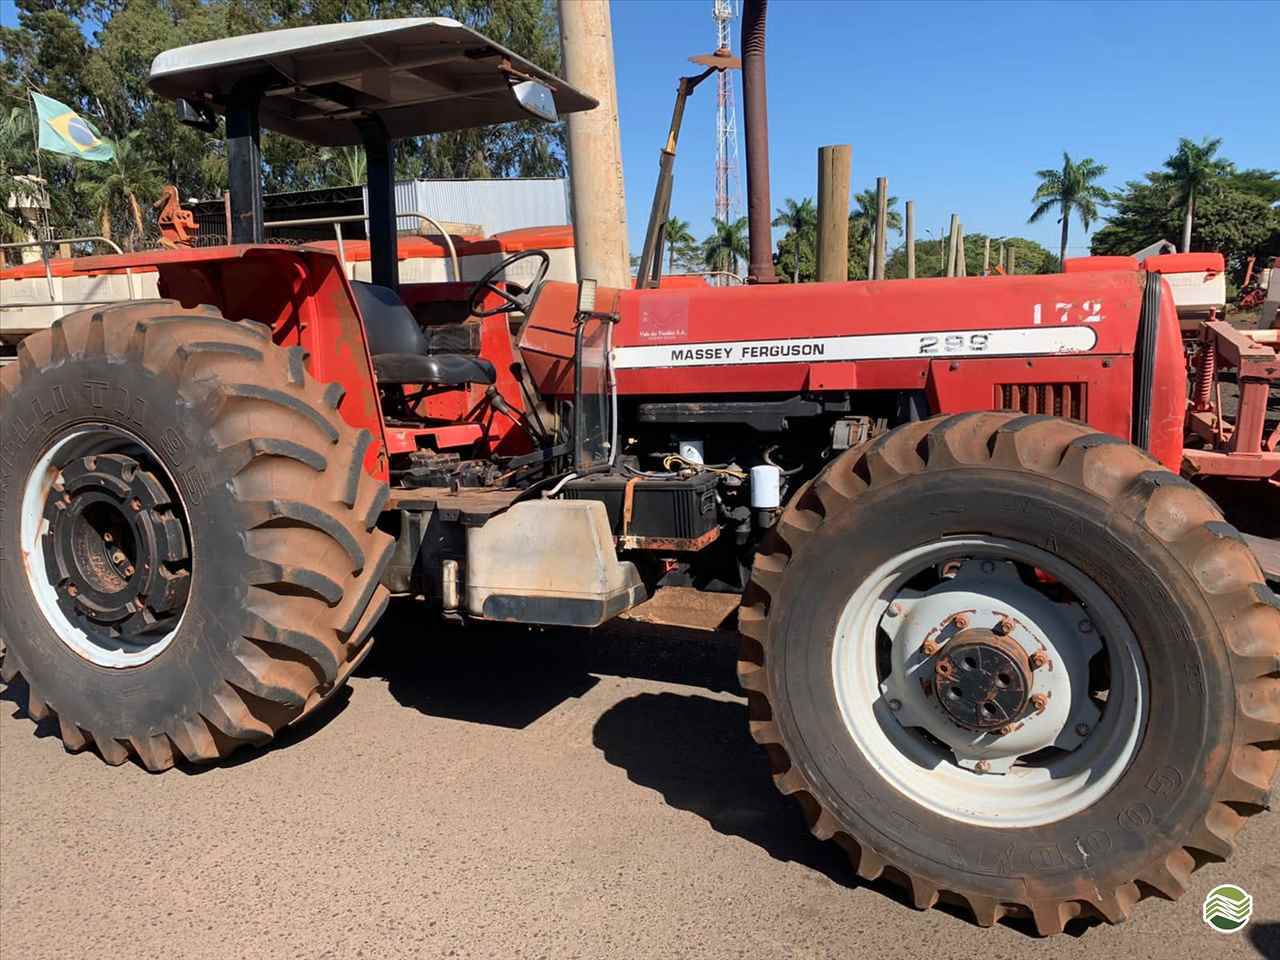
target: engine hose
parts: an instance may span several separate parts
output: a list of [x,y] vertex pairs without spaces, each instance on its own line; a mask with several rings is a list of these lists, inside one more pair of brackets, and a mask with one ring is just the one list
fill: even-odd
[[763,454],[763,460],[767,465],[775,467],[780,470],[784,476],[792,476],[801,472],[804,468],[803,464],[797,467],[787,470],[773,460],[771,455],[778,447],[778,445],[774,445],[767,448]]

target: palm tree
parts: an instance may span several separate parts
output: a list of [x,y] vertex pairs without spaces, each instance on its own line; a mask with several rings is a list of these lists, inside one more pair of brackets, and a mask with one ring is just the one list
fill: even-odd
[[[869,236],[867,241],[868,247],[867,272],[868,279],[872,279],[875,237],[878,218],[878,195],[876,189],[868,188],[855,195],[855,210],[852,216],[866,223]],[[896,209],[898,198],[890,195],[886,199],[886,234],[890,231],[898,232],[902,231],[902,216]]]
[[1178,151],[1165,161],[1164,167],[1170,172],[1169,177],[1176,191],[1174,204],[1185,209],[1181,252],[1189,252],[1196,198],[1204,192],[1216,178],[1232,171],[1233,165],[1229,161],[1214,157],[1222,142],[1220,138],[1212,139],[1205,137],[1199,145],[1186,138],[1180,138]]
[[127,244],[132,250],[146,233],[140,204],[153,202],[161,191],[163,185],[161,169],[145,155],[145,149],[137,143],[141,131],[136,130],[115,142],[115,159],[110,164],[93,167],[77,185],[98,218],[103,236],[110,240],[113,216],[123,207],[126,219],[132,221]]
[[792,282],[799,283],[800,255],[800,244],[806,239],[812,239],[816,233],[817,223],[817,213],[813,198],[807,197],[798,203],[790,197],[785,200],[784,207],[778,209],[772,223],[773,227],[785,227],[788,234],[795,234],[796,245]]
[[1065,261],[1068,243],[1069,223],[1072,213],[1077,215],[1086,231],[1099,216],[1098,205],[1106,205],[1110,200],[1108,192],[1094,182],[1108,170],[1105,166],[1088,157],[1076,162],[1064,150],[1062,170],[1045,169],[1036,172],[1041,182],[1032,197],[1032,203],[1038,204],[1029,219],[1028,223],[1034,223],[1053,208],[1060,209],[1061,236],[1060,261]]
[[683,256],[691,246],[696,243],[696,238],[692,233],[688,222],[671,216],[665,222],[663,228],[663,238],[668,252],[668,274],[674,273],[674,263],[678,249]]
[[748,227],[747,218],[743,217],[731,222],[713,218],[713,232],[702,244],[704,262],[710,270],[737,273],[739,269],[739,263],[749,256],[747,231]]

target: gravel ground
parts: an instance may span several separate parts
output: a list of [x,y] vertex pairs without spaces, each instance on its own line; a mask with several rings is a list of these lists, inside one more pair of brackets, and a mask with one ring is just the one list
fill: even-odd
[[[558,631],[444,629],[402,607],[379,627],[378,648],[351,684],[323,713],[273,746],[215,768],[188,768],[153,777],[134,764],[109,769],[92,755],[67,756],[47,724],[33,737],[21,684],[0,694],[0,958],[409,957],[869,957],[1096,958],[1280,957],[1280,825],[1274,815],[1249,827],[1237,858],[1199,872],[1182,902],[1145,902],[1134,920],[1119,928],[1095,927],[1046,942],[1008,924],[986,931],[944,911],[915,912],[889,886],[860,884],[836,849],[808,837],[797,809],[773,790],[763,755],[747,735],[744,706],[733,678],[735,642],[730,634],[630,622],[595,635]],[[1255,919],[1242,935],[1217,935],[1200,922],[1200,903],[1213,884],[1241,883],[1255,896]],[[712,603],[699,613],[706,626],[724,613]]]

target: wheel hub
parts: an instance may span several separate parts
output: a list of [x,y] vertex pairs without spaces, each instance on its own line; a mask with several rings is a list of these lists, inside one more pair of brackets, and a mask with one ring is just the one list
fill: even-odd
[[161,481],[134,458],[119,452],[78,457],[65,464],[49,490],[42,515],[48,526],[42,540],[46,576],[65,615],[96,642],[115,649],[136,649],[147,644],[155,633],[171,630],[186,601],[189,575],[178,566],[190,556],[186,535],[180,520],[165,509],[172,501]]
[[1021,719],[1030,702],[1030,691],[1034,682],[1029,657],[1020,644],[989,629],[971,628],[960,632],[933,660],[934,689],[938,704],[956,724],[967,730],[981,732],[1003,729]]

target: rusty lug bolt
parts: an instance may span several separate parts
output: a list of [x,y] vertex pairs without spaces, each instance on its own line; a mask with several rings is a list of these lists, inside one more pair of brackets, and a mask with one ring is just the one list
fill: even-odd
[[1014,732],[1015,727],[1011,724],[1002,727],[996,732],[1002,736],[1006,736]]
[[75,584],[70,584],[67,588],[67,592],[69,596],[74,597],[78,596],[78,589]]
[[124,572],[126,576],[131,576],[135,573],[135,568],[131,565],[126,565],[124,568]]
[[131,499],[129,504],[131,509],[135,512],[140,512],[142,508],[141,501],[137,498]]
[[960,613],[952,617],[952,625],[958,630],[965,630],[969,625],[969,618],[966,614]]
[[979,760],[975,765],[975,771],[979,773],[987,773],[990,769],[990,763],[985,760]]
[[996,635],[1005,636],[1011,633],[1013,629],[1013,623],[1009,618],[1005,617],[1000,619],[993,627],[993,631]]
[[1030,655],[1029,664],[1033,670],[1043,668],[1049,664],[1049,660],[1047,655],[1044,650],[1037,650]]
[[1090,731],[1089,725],[1085,723],[1078,723],[1075,728],[1075,732],[1078,736],[1083,737],[1087,736]]
[[117,550],[112,555],[113,562],[120,563],[124,562],[126,558],[124,552]]
[[931,638],[927,638],[922,645],[922,651],[927,656],[932,656],[938,652],[941,648],[941,645]]
[[1030,703],[1037,714],[1042,714],[1046,709],[1048,700],[1048,696],[1043,693],[1036,693],[1030,699]]
[[111,543],[114,539],[112,534],[108,531],[103,533],[103,541],[107,543]]

